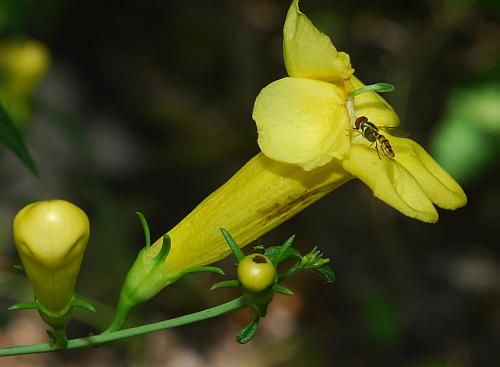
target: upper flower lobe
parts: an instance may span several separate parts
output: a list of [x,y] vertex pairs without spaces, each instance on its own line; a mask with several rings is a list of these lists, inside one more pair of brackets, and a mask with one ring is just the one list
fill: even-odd
[[284,27],[284,56],[286,68],[290,77],[273,82],[262,90],[255,102],[253,117],[257,125],[259,135],[258,142],[262,152],[270,158],[281,162],[298,165],[306,171],[310,171],[326,164],[335,159],[339,161],[346,174],[356,176],[371,188],[376,196],[408,216],[427,222],[436,222],[439,216],[432,203],[446,209],[455,209],[466,204],[466,196],[460,186],[414,141],[392,136],[384,131],[380,131],[390,143],[395,153],[394,159],[383,155],[378,142],[370,142],[358,131],[354,131],[354,118],[364,116],[376,126],[394,127],[399,125],[399,118],[390,105],[375,92],[367,92],[350,99],[349,93],[364,86],[354,75],[347,53],[337,51],[328,37],[320,32],[298,8],[298,0],[294,0],[288,12]]

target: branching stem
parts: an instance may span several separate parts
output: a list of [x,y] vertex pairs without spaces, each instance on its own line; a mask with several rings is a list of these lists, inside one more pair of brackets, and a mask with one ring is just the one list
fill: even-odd
[[216,317],[236,310],[247,306],[247,302],[244,296],[214,307],[190,314],[168,320],[117,331],[83,338],[68,340],[67,348],[63,348],[45,343],[12,347],[4,348],[0,348],[0,356],[8,356],[49,352],[60,350],[69,350],[90,347],[94,347],[106,343],[117,340],[145,334],[157,331],[176,327]]

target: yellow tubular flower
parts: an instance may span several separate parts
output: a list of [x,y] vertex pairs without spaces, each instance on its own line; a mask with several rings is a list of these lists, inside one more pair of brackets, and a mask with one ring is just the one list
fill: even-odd
[[71,203],[61,200],[50,200],[32,203],[23,208],[15,217],[13,225],[13,234],[15,243],[25,271],[32,284],[38,309],[45,321],[52,325],[66,322],[73,305],[75,285],[86,246],[89,236],[89,221],[85,213],[78,207]]
[[365,116],[378,125],[397,127],[399,120],[393,109],[376,92],[367,92],[350,99],[348,94],[364,85],[353,74],[349,56],[336,50],[329,38],[316,29],[298,7],[298,0],[294,0],[289,10],[284,27],[284,47],[285,63],[289,76],[271,83],[262,90],[256,99],[253,115],[258,131],[258,143],[262,152],[253,158],[225,184],[207,198],[167,234],[171,240],[170,252],[161,264],[157,263],[163,239],[142,250],[128,274],[121,293],[117,314],[108,332],[122,327],[131,308],[137,303],[146,301],[189,269],[214,262],[228,255],[229,249],[218,229],[222,227],[228,230],[239,246],[245,246],[349,180],[358,177],[372,189],[375,195],[408,216],[427,222],[436,222],[437,213],[432,203],[447,209],[454,209],[465,205],[466,197],[459,185],[415,142],[387,135],[393,146],[395,158],[380,156],[364,137],[352,132],[353,117]]

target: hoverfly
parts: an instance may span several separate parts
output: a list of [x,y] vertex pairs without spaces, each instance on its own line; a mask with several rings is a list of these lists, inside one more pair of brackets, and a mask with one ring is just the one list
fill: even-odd
[[366,139],[372,144],[369,145],[375,144],[375,148],[380,159],[380,156],[378,150],[380,144],[380,150],[387,156],[391,158],[395,158],[395,154],[389,141],[384,135],[380,133],[380,128],[368,120],[367,116],[359,116],[355,121],[355,130],[357,131]]

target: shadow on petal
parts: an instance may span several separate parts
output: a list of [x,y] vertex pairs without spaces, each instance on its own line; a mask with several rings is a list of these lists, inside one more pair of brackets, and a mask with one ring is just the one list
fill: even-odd
[[413,175],[403,166],[394,160],[383,156],[379,158],[375,149],[369,147],[357,145],[352,145],[349,158],[344,160],[343,166],[348,172],[357,177],[373,190],[374,195],[407,216],[429,223],[435,223],[438,219],[438,214],[431,201]]
[[416,179],[431,201],[441,208],[450,210],[459,208],[465,206],[467,201],[466,195],[460,186],[420,145],[410,139],[390,137],[391,143],[396,154],[395,160],[405,167]]

